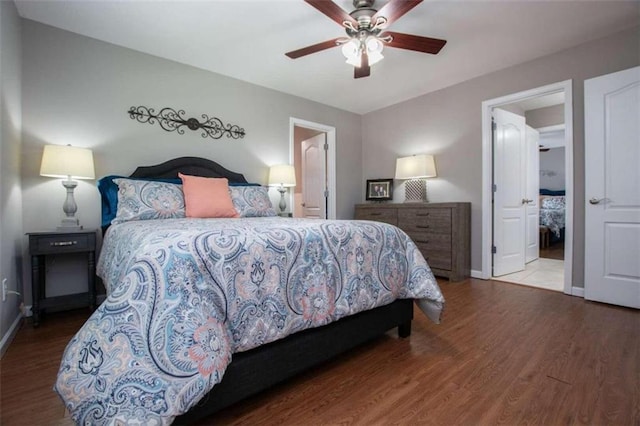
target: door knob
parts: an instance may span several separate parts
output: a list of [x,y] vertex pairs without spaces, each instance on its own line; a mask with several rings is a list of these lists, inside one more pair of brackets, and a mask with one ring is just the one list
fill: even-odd
[[302,207],[306,207],[306,203],[303,202],[301,205]]
[[604,200],[604,198],[597,199],[593,197],[589,200],[589,203],[593,205],[597,205],[598,204]]
[[522,201],[523,206],[525,204],[527,204],[533,202],[533,200],[529,199],[527,199],[523,198]]

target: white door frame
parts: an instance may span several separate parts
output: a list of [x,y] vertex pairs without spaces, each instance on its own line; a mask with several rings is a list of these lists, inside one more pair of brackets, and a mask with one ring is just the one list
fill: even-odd
[[[572,294],[573,226],[574,175],[573,166],[573,120],[572,79],[512,94],[482,102],[482,139],[483,143],[482,210],[482,267],[480,279],[491,279],[492,243],[493,226],[492,219],[492,171],[493,153],[491,115],[494,108],[536,97],[564,91],[565,95],[564,108],[565,134],[565,171],[566,193],[566,216],[571,219],[566,220],[565,237],[564,278],[564,294]],[[578,290],[576,295],[583,295]]]
[[327,219],[336,219],[336,131],[335,127],[312,122],[298,118],[290,117],[290,156],[289,160],[292,165],[294,162],[294,127],[296,126],[320,131],[326,133],[326,141],[328,146],[327,153],[327,168],[326,172],[327,180],[327,188],[329,192],[327,200]]

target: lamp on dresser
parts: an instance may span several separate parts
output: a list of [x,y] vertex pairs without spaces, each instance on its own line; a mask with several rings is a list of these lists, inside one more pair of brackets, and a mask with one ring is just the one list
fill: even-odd
[[75,215],[77,211],[77,205],[74,198],[74,190],[78,183],[71,178],[82,179],[95,179],[94,166],[92,152],[90,149],[75,147],[68,145],[45,145],[40,170],[40,176],[59,178],[67,178],[61,182],[66,189],[67,193],[63,206],[63,210],[66,216],[57,230],[68,231],[80,230],[82,227]]
[[395,179],[404,180],[408,180],[405,184],[405,202],[427,202],[426,187],[426,183],[425,179],[437,176],[434,157],[433,155],[422,154],[398,158],[396,162],[396,170]]
[[287,187],[296,187],[296,182],[295,169],[293,165],[285,165],[279,165],[271,166],[269,173],[269,186],[277,186],[281,196],[279,206],[281,213],[284,213],[286,209],[285,193],[287,192]]

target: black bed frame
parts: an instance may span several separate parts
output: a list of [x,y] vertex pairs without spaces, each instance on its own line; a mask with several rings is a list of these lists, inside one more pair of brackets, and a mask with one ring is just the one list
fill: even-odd
[[[402,299],[387,305],[347,317],[325,326],[300,332],[277,341],[245,352],[234,354],[221,382],[214,387],[202,400],[187,413],[176,418],[175,424],[189,424],[210,415],[243,399],[256,394],[323,362],[397,327],[399,336],[405,338],[411,334],[411,323],[413,316],[413,300]],[[206,159],[193,157],[181,157],[158,165],[146,167],[138,167],[131,176],[138,178],[177,178],[179,173],[208,177],[225,177],[231,182],[248,183],[242,174],[232,172],[212,161]]]

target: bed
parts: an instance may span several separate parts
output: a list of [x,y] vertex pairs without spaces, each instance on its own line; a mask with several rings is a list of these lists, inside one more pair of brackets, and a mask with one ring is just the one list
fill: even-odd
[[[258,213],[271,210],[250,197],[265,190],[253,189],[243,176],[204,158],[182,157],[156,166],[140,167],[128,178],[110,178],[118,187],[118,207],[111,205],[114,197],[102,189],[104,242],[97,268],[107,290],[107,298],[66,346],[55,387],[76,424],[164,424],[193,422],[271,386],[396,327],[401,338],[410,336],[414,302],[433,322],[438,322],[445,302],[430,269],[414,243],[398,228],[382,223],[363,221],[334,221],[281,218],[270,213],[260,218]],[[179,174],[228,179],[227,192],[244,194],[234,209],[241,217],[195,219],[181,216],[172,197],[161,191],[175,191]],[[164,217],[122,220],[121,212],[146,215],[144,206],[129,204],[127,197],[137,188],[157,196],[151,206]],[[183,180],[185,204],[189,204],[187,182]]]
[[552,241],[557,241],[563,239],[564,235],[566,210],[566,204],[565,191],[555,191],[544,189],[540,189],[540,225],[546,226],[552,234]]

